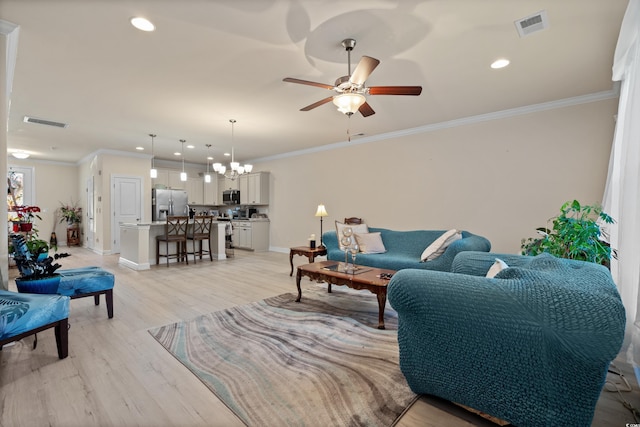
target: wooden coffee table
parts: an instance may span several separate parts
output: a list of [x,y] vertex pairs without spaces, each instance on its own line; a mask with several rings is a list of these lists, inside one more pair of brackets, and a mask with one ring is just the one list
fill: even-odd
[[377,295],[379,310],[378,329],[385,329],[384,320],[384,312],[387,296],[387,286],[390,279],[381,279],[379,274],[387,274],[392,275],[397,271],[356,265],[356,270],[354,274],[343,272],[344,264],[336,261],[322,261],[324,262],[313,263],[300,266],[297,268],[296,283],[298,291],[298,297],[295,302],[300,302],[302,294],[300,284],[302,276],[306,276],[313,280],[323,281],[328,283],[328,291],[330,294],[332,284],[339,285],[344,285],[357,290],[365,289]]

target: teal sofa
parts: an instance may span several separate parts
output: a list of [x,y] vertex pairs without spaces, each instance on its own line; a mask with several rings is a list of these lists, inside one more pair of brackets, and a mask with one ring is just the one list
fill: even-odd
[[[386,253],[372,254],[357,253],[356,258],[356,264],[385,269],[398,270],[409,268],[430,270],[449,271],[455,256],[462,251],[481,251],[488,252],[491,246],[489,239],[462,230],[462,238],[452,243],[440,257],[422,263],[420,259],[422,253],[428,246],[442,235],[447,230],[428,230],[398,231],[381,228],[369,227],[369,232],[380,232]],[[339,248],[336,230],[323,233],[323,243],[327,250],[327,260],[344,261],[345,252]]]
[[[625,327],[625,311],[610,273],[605,267],[591,263],[559,259],[547,254],[534,257],[462,251],[456,257],[449,272],[408,269],[397,272],[388,284],[388,300],[399,316],[398,336],[401,369],[413,391],[418,394],[430,394],[471,407],[519,426],[590,426],[610,362],[617,356],[622,344]],[[490,279],[484,276],[497,257],[503,259],[509,266]]]

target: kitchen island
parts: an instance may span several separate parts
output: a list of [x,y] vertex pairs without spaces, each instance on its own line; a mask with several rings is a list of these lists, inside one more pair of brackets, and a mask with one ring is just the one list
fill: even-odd
[[[156,236],[163,235],[166,221],[156,221],[145,223],[122,223],[120,226],[120,253],[119,264],[135,270],[147,270],[155,263],[156,255]],[[218,221],[214,221],[212,226],[210,238],[211,242],[212,255],[215,260],[222,260],[226,259],[225,246],[225,230],[228,222]]]

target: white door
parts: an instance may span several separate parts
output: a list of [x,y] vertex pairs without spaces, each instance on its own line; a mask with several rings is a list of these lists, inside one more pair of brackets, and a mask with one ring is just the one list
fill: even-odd
[[86,226],[87,240],[86,244],[87,248],[92,249],[94,248],[95,232],[95,223],[94,219],[95,215],[94,208],[94,179],[92,175],[87,181],[87,191],[86,189],[87,196],[86,219]]
[[140,221],[142,217],[142,177],[136,176],[124,176],[112,175],[111,179],[112,183],[112,192],[111,196],[112,202],[112,223],[111,227],[112,241],[112,245],[111,253],[120,253],[120,223],[136,223]]

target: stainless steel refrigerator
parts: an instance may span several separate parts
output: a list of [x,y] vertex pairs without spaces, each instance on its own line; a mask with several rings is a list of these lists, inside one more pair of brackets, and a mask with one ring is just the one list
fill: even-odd
[[183,190],[157,189],[152,189],[152,221],[164,221],[168,215],[188,215],[187,203],[188,199],[187,192]]

